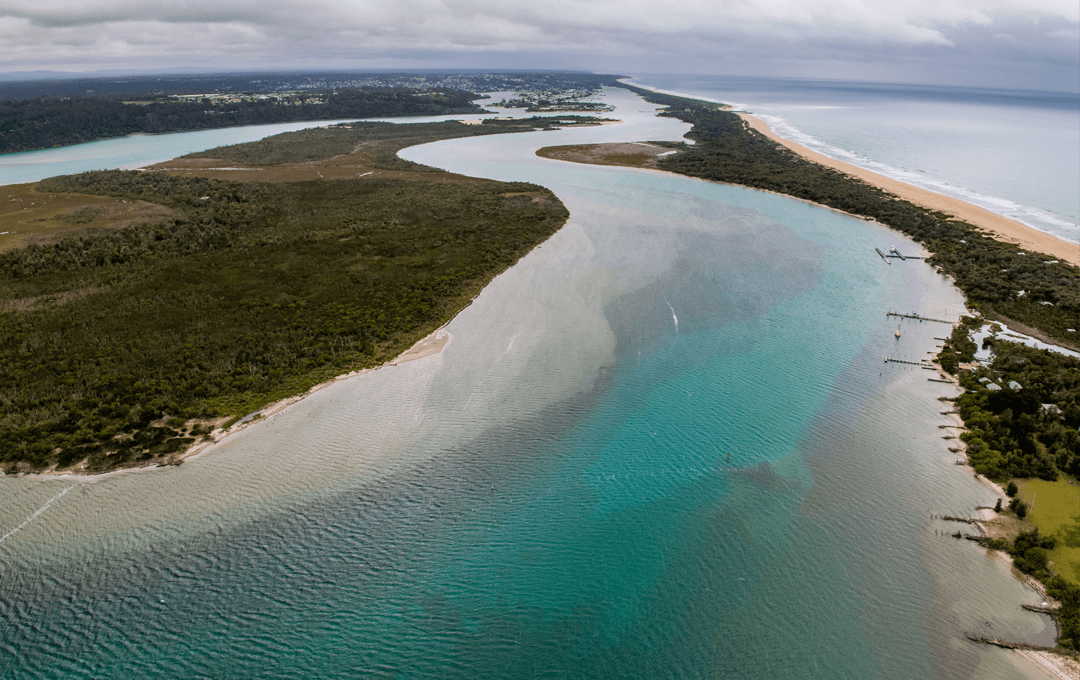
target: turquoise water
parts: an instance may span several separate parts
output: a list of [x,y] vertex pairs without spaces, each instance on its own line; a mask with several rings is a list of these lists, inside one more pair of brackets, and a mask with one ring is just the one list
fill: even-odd
[[254,141],[271,135],[347,121],[317,121],[227,128],[158,135],[133,135],[50,149],[4,154],[0,155],[0,185],[33,182],[58,175],[113,168],[131,169],[172,159],[179,156],[225,145]]
[[750,111],[767,121],[778,134],[819,152],[929,190],[959,198],[1072,242],[1080,241],[1080,119],[1080,94],[827,81],[709,76],[648,75],[634,81],[647,86],[725,102]]
[[[132,135],[68,146],[32,151],[0,154],[0,185],[34,182],[53,176],[105,169],[133,169],[166,161],[184,155],[223,146],[254,141],[273,135],[315,127],[355,121],[355,119],[343,120],[328,120],[234,127],[178,133],[147,135]],[[407,122],[428,122],[448,120],[472,120],[486,117],[478,114],[418,117],[407,118]],[[406,122],[400,118],[377,118],[368,120],[380,122]],[[514,109],[508,113],[520,115],[524,114],[523,110]],[[501,115],[507,115],[508,110],[501,110]]]
[[118,677],[681,678],[1023,678],[1004,653],[967,643],[965,633],[989,628],[1042,643],[1054,634],[1043,618],[1018,609],[1036,598],[971,544],[941,537],[929,514],[966,514],[992,497],[955,464],[940,435],[939,397],[952,392],[918,368],[882,363],[882,356],[924,356],[945,327],[908,323],[897,342],[886,309],[916,309],[928,316],[956,317],[962,300],[946,281],[921,262],[885,267],[872,249],[892,244],[912,253],[918,246],[882,227],[783,197],[659,173],[563,164],[534,157],[537,145],[593,140],[678,138],[686,126],[654,117],[639,99],[615,93],[624,125],[441,143],[407,150],[407,158],[475,174],[541,181],[555,190],[571,210],[571,223],[494,282],[446,328],[453,338],[442,354],[338,382],[179,468],[87,481],[0,478],[0,532],[43,512],[0,542],[0,677]]

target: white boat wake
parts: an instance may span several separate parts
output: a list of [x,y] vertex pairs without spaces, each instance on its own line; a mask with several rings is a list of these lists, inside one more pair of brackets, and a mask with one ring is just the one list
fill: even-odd
[[3,543],[5,540],[19,531],[41,514],[54,502],[70,491],[75,485],[73,484],[52,498],[21,524],[4,535],[5,536],[0,537],[0,543]]

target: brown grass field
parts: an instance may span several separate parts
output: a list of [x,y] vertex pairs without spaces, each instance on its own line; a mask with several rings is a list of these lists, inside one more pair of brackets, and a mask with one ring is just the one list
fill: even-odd
[[89,228],[110,228],[123,227],[137,222],[157,220],[171,212],[162,206],[140,201],[131,202],[117,199],[76,194],[49,194],[36,192],[35,184],[20,184],[0,187],[0,252],[38,241],[47,241],[59,235],[68,234]]

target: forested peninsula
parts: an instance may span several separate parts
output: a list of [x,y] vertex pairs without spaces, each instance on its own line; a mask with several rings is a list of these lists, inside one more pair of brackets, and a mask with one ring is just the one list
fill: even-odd
[[481,95],[456,89],[440,88],[427,91],[398,87],[394,88],[350,88],[266,94],[249,93],[165,96],[158,93],[68,96],[18,100],[0,100],[0,154],[68,145],[138,133],[153,134],[259,124],[380,117],[481,113],[484,109],[471,102]]
[[[215,428],[227,427],[240,416],[339,375],[387,362],[445,323],[494,277],[560,228],[569,214],[558,199],[543,187],[468,178],[401,161],[393,153],[402,146],[445,138],[526,131],[556,124],[548,118],[466,125],[459,123],[350,125],[308,130],[200,154],[235,167],[246,162],[251,177],[274,177],[274,181],[228,181],[200,175],[201,157],[177,161],[195,164],[171,170],[93,172],[0,189],[7,202],[25,201],[49,230],[34,241],[0,254],[0,469],[11,473],[52,468],[88,472],[171,462]],[[132,223],[109,221],[136,204],[142,217]]]

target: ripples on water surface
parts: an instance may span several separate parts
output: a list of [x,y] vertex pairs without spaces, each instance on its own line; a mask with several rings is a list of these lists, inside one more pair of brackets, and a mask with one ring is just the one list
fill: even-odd
[[929,514],[966,514],[990,496],[957,468],[939,435],[938,401],[951,388],[924,380],[928,372],[881,363],[882,355],[922,357],[945,328],[908,323],[898,344],[886,309],[917,309],[928,317],[957,316],[961,297],[921,262],[883,267],[873,247],[918,247],[880,227],[781,197],[657,173],[561,164],[531,155],[540,144],[676,138],[687,129],[624,93],[612,93],[624,125],[444,143],[408,150],[408,158],[460,172],[541,182],[558,192],[572,212],[572,223],[489,286],[448,328],[453,338],[442,354],[337,383],[178,469],[112,476],[92,483],[1,479],[0,530],[16,527],[65,489],[72,488],[0,545],[0,677],[450,677],[1019,678],[1005,654],[966,643],[965,632],[991,629],[1029,640],[1049,641],[1047,622],[1016,607],[1035,598],[974,547],[936,536]]

